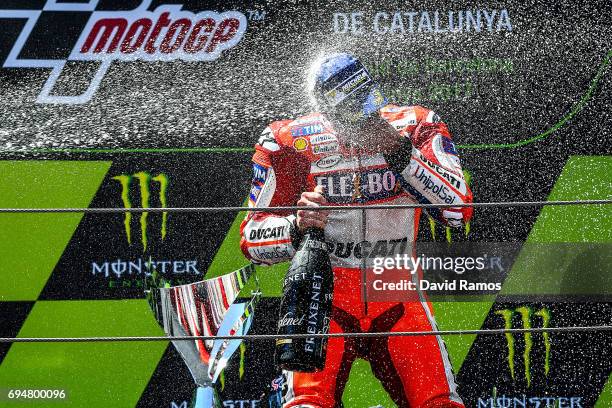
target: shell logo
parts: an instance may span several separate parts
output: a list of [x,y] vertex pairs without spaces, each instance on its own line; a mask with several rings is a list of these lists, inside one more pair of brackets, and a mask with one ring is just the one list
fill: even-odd
[[306,139],[301,137],[300,138],[296,138],[293,143],[294,148],[298,151],[302,151],[306,149],[308,145],[308,143]]

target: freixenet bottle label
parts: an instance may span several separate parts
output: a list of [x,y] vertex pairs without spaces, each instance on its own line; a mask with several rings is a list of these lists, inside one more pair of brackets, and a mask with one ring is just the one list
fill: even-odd
[[[329,257],[326,248],[323,231],[319,229],[308,229],[292,261],[283,283],[283,295],[280,309],[278,325],[278,334],[319,334],[328,332],[330,323],[333,288],[333,274]],[[293,371],[312,372],[324,368],[327,339],[312,337],[306,337],[297,339],[277,339],[275,359],[279,368]]]

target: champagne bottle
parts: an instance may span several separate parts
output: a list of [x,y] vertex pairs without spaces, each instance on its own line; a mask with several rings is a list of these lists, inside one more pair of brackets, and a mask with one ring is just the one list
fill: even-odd
[[[281,301],[278,325],[278,334],[315,334],[328,332],[331,318],[333,287],[333,275],[329,255],[326,249],[323,230],[318,228],[310,228],[306,231],[285,277],[283,285],[283,296]],[[275,361],[278,368],[291,371],[312,372],[320,370],[324,367],[327,343],[327,338],[312,338],[284,339],[280,336],[276,341]]]

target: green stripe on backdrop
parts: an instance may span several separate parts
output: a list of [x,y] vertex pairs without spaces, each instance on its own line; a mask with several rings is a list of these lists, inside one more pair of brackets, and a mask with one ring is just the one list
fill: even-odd
[[[27,389],[64,389],[69,397],[65,401],[39,400],[31,404],[21,401],[14,403],[2,402],[3,406],[70,407],[106,408],[111,407],[134,407],[138,401],[166,348],[167,342],[110,342],[106,343],[21,343],[12,345],[0,368],[0,383],[4,388]],[[37,301],[19,333],[19,337],[126,336],[161,336],[163,332],[155,320],[145,300],[122,300],[98,301]]]
[[[542,251],[542,246],[528,245],[523,248],[514,263],[512,270],[503,287],[501,293],[507,295],[524,293],[526,287],[534,294],[568,294],[568,290],[576,290],[575,294],[586,293],[604,293],[610,290],[612,283],[608,276],[601,271],[601,267],[592,253],[568,250]],[[548,206],[543,208],[528,237],[527,243],[612,243],[612,219],[608,206],[591,205],[586,206]],[[607,199],[612,197],[612,156],[573,156],[567,161],[547,200],[572,200]],[[593,269],[588,270],[589,276],[573,276],[574,262],[594,262]],[[574,282],[571,288],[567,288],[568,282]]]
[[612,374],[611,374],[600,396],[595,405],[595,408],[608,408],[612,407]]
[[[82,218],[81,214],[3,214],[0,218],[0,258],[2,262],[0,269],[0,301],[29,301],[36,300]],[[110,162],[104,161],[0,161],[0,207],[88,207],[110,166]]]

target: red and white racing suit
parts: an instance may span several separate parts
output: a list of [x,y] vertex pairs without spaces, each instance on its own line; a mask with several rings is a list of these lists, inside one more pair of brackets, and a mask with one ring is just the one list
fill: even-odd
[[[459,159],[447,127],[434,112],[419,106],[401,107],[387,104],[379,114],[405,138],[404,158],[399,157],[399,163],[390,164],[381,153],[357,154],[339,141],[331,123],[322,114],[314,113],[297,119],[273,122],[264,131],[257,144],[253,160],[254,173],[249,206],[294,206],[302,193],[322,185],[328,203],[337,206],[374,204],[447,203],[449,208],[427,212],[438,221],[451,226],[459,226],[468,221],[473,213],[471,208],[452,208],[453,204],[472,202],[472,194],[464,178]],[[432,307],[422,293],[415,300],[379,299],[372,301],[365,298],[364,278],[372,257],[384,257],[401,247],[401,251],[411,254],[417,234],[421,209],[331,210],[325,232],[334,273],[334,288],[331,333],[348,332],[423,331],[436,330]],[[368,359],[374,373],[399,407],[464,407],[457,392],[451,365],[442,339],[438,336],[351,338],[329,338],[324,371],[314,373],[286,372],[287,388],[283,400],[286,407],[341,407],[341,398],[353,361],[357,358]],[[259,264],[272,264],[289,260],[294,256],[297,233],[294,214],[258,212],[248,214],[241,226],[241,249],[248,258]]]

